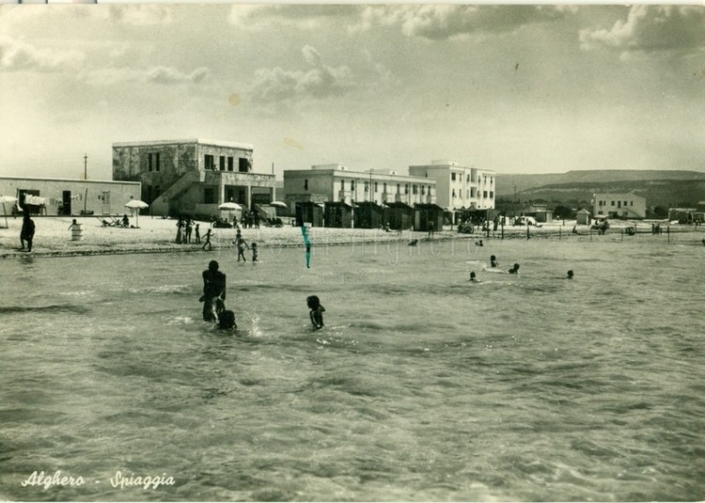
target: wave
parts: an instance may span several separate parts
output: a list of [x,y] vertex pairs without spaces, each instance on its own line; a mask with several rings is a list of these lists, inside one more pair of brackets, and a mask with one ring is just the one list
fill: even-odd
[[0,306],[0,314],[35,312],[57,313],[64,312],[71,312],[79,314],[85,314],[90,312],[89,308],[84,306],[67,304],[61,305],[35,306]]

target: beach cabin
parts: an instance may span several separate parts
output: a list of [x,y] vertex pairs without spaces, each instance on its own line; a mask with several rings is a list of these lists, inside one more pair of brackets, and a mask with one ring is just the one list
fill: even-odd
[[313,227],[323,227],[323,213],[324,205],[323,203],[303,202],[296,202],[296,212],[298,213],[298,208],[301,208],[304,223],[310,224]]
[[329,202],[325,204],[323,212],[324,218],[324,223],[325,227],[342,228],[350,228],[352,223],[353,213],[353,207],[345,202]]
[[418,203],[414,205],[414,230],[421,231],[428,231],[430,222],[434,224],[434,228],[437,232],[442,229],[445,209],[435,204],[420,204]]
[[590,225],[591,223],[591,214],[587,209],[583,208],[583,209],[579,210],[576,215],[577,224],[582,225]]
[[385,217],[385,207],[376,203],[367,201],[356,202],[353,210],[355,221],[355,227],[360,228],[379,228],[383,225]]
[[403,230],[411,228],[413,224],[414,210],[412,206],[402,202],[392,202],[386,203],[387,209],[386,216],[386,220],[392,230]]

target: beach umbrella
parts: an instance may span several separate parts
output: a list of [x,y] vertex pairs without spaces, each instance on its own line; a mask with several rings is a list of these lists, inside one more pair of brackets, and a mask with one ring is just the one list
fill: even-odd
[[236,203],[232,202],[226,202],[219,205],[217,209],[223,210],[227,210],[229,213],[229,219],[232,211],[237,210],[241,210],[242,206]]
[[136,227],[139,227],[138,221],[139,211],[141,209],[148,208],[149,206],[148,204],[140,200],[133,199],[124,205],[131,210],[136,210]]
[[271,206],[275,206],[283,208],[288,208],[288,206],[285,202],[279,201],[273,201],[268,204]]
[[0,203],[1,203],[3,207],[3,211],[5,218],[6,224],[6,228],[9,227],[7,220],[6,210],[5,207],[5,203],[16,202],[18,198],[11,196],[0,196]]
[[230,202],[225,202],[227,203],[223,203],[218,206],[218,209],[231,211],[232,210],[238,210],[242,209],[242,206],[236,203]]

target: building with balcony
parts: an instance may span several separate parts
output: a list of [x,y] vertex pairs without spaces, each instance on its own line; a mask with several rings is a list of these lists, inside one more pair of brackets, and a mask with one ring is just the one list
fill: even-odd
[[113,144],[113,180],[141,181],[141,199],[149,204],[153,215],[187,215],[200,218],[220,215],[218,206],[225,202],[235,202],[250,210],[256,204],[265,204],[274,200],[275,182],[274,174],[253,173],[253,145],[232,142],[201,139],[123,142]]
[[354,171],[341,164],[328,164],[324,165],[314,165],[310,170],[284,170],[284,201],[293,209],[295,202],[312,202],[316,203],[333,202],[343,202],[349,205],[364,202],[371,202],[380,205],[388,203],[402,203],[411,206],[417,203],[424,203],[428,204],[436,202],[436,189],[434,180],[422,177],[401,175],[391,170]]
[[436,191],[436,204],[449,210],[454,211],[473,209],[478,210],[494,209],[495,205],[495,173],[491,170],[462,166],[453,161],[443,160],[437,160],[428,165],[409,166],[409,175],[435,181]]
[[646,201],[644,197],[629,193],[598,193],[593,195],[593,217],[598,218],[602,217],[643,219],[646,215]]

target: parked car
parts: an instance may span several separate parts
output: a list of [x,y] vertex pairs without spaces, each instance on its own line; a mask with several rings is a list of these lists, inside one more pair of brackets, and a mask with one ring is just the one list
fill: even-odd
[[535,219],[535,218],[528,216],[520,216],[515,219],[514,224],[515,226],[522,225],[530,225],[540,227],[540,225]]

